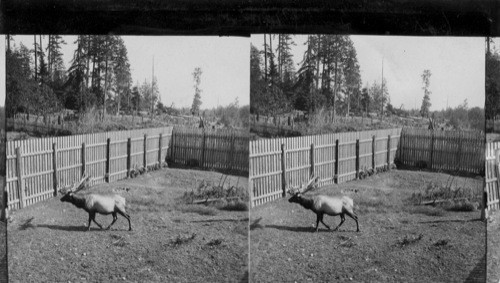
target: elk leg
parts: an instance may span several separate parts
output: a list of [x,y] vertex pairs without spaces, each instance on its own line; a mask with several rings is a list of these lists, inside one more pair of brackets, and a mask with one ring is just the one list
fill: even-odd
[[[102,225],[100,225],[100,224],[96,222],[95,217],[96,214],[94,213],[90,213],[92,214],[89,214],[91,219],[94,223],[98,225],[99,228],[103,229]],[[89,231],[90,229],[90,223],[89,225]]]
[[341,221],[338,226],[333,230],[336,231],[337,231],[340,226],[344,223],[345,219],[345,217],[343,213],[341,215],[340,213]]
[[318,213],[317,215],[317,219],[315,232],[317,232],[319,228],[319,223],[322,217],[322,214]]
[[112,213],[113,219],[113,220],[110,225],[105,229],[108,230],[109,230],[111,226],[115,223],[117,219],[117,215],[116,212],[114,212]]
[[348,211],[346,211],[346,214],[351,217],[351,218],[355,220],[357,227],[357,231],[355,232],[360,232],[359,228],[358,219],[357,215],[356,214],[352,212],[352,213]]
[[321,223],[329,230],[330,230],[330,227],[326,224],[323,222],[323,215],[324,217],[323,213],[320,218]]
[[130,217],[127,213],[123,212],[125,211],[117,210],[117,214],[118,213],[123,216],[128,220],[129,226],[129,231],[132,231],[130,219]]
[[88,231],[90,231],[90,227],[92,219],[92,217],[90,213],[89,212],[88,226],[87,232]]

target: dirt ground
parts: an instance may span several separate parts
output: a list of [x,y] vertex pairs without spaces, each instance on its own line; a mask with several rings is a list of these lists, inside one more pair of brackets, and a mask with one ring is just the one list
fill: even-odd
[[[58,197],[11,213],[12,221],[8,226],[9,252],[8,256],[10,281],[17,282],[172,282],[246,282],[248,278],[247,266],[248,256],[248,211],[223,211],[210,207],[182,204],[179,198],[185,192],[197,187],[201,179],[219,183],[221,174],[213,172],[175,169],[169,168],[145,174],[136,178],[98,186],[90,189],[92,191],[115,191],[127,199],[127,211],[131,217],[133,231],[128,231],[127,221],[119,215],[117,221],[110,231],[100,230],[93,222],[91,231],[86,232],[88,213],[68,203],[61,202]],[[247,186],[248,179],[231,176],[226,182]],[[105,227],[111,222],[112,216],[97,215],[96,220]]]
[[[252,209],[250,220],[250,263],[251,269],[250,278],[252,282],[467,282],[485,282],[485,223],[480,220],[480,210],[465,212],[452,212],[433,207],[410,205],[408,199],[412,193],[424,188],[431,182],[444,185],[448,178],[447,174],[394,170],[390,172],[375,175],[361,181],[350,182],[321,189],[319,193],[334,195],[344,194],[353,197],[361,231],[357,234],[355,222],[347,216],[344,225],[336,232],[329,232],[321,223],[319,233],[312,233],[316,218],[314,213],[284,199]],[[482,192],[483,178],[458,178],[455,183],[459,186],[468,186],[476,188],[479,194]],[[333,228],[340,222],[340,217],[325,216],[324,221]]]
[[487,283],[496,283],[500,282],[500,212],[496,212],[491,214],[488,220],[487,227]]

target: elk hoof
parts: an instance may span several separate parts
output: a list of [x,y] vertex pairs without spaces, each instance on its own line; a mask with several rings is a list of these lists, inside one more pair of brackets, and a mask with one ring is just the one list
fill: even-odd
[[128,231],[132,231],[132,227],[131,229],[130,227]]

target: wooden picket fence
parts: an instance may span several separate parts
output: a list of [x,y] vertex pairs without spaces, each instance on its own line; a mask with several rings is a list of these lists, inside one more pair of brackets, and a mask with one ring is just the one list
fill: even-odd
[[172,149],[169,158],[172,162],[177,163],[210,169],[219,170],[236,174],[248,175],[248,152],[249,135],[248,131],[222,130],[217,130],[193,128],[174,128],[172,135]]
[[282,197],[286,195],[286,187],[291,186],[298,186],[306,182],[313,173],[318,177],[320,186],[344,182],[358,178],[360,172],[375,168],[385,167],[389,168],[393,164],[400,137],[401,128],[392,129],[328,134],[324,135],[269,139],[263,139],[250,142],[249,169],[249,185],[251,197],[251,206],[255,207]]
[[400,148],[398,156],[399,161],[404,165],[422,167],[433,170],[440,170],[459,173],[484,174],[484,152],[485,136],[483,132],[469,131],[448,131],[432,130],[413,128],[403,128],[401,135]]
[[486,204],[486,209],[490,211],[500,210],[500,188],[499,184],[500,180],[499,178],[500,174],[499,168],[500,162],[500,142],[486,143],[485,178],[485,182]]
[[7,174],[6,179],[7,205],[9,209],[18,209],[52,197],[57,194],[58,189],[71,184],[80,179],[84,171],[92,177],[92,184],[111,182],[128,177],[131,169],[138,167],[145,167],[160,163],[165,160],[168,150],[172,127],[98,133],[92,134],[11,141],[7,143]]
[[7,177],[6,181],[7,203],[9,209],[18,209],[50,198],[57,194],[58,189],[71,184],[80,179],[84,171],[92,177],[92,184],[117,181],[128,177],[131,169],[155,165],[167,160],[186,165],[193,165],[191,161],[196,160],[196,166],[211,169],[221,170],[248,175],[248,133],[223,130],[204,130],[193,128],[178,128],[167,127],[159,128],[56,137],[7,142]]

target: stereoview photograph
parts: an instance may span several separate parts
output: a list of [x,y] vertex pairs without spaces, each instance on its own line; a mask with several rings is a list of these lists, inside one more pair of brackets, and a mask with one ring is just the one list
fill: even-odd
[[251,130],[249,179],[250,201],[250,282],[485,282],[485,209],[483,202],[484,163],[485,38],[357,36],[328,34],[324,35],[258,34],[251,37],[250,81]]
[[248,211],[249,43],[249,38],[88,35],[68,36],[56,35],[12,35],[5,38],[6,51],[7,157],[6,172],[9,279],[16,282],[217,282],[248,280]]

